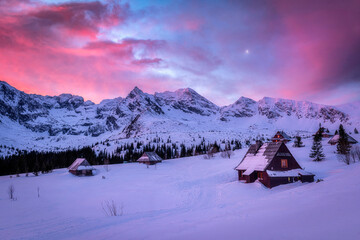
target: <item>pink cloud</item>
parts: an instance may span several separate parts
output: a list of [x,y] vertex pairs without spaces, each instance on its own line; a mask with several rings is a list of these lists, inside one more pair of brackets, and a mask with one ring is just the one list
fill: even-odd
[[[23,9],[21,13],[11,13],[0,19],[0,47],[2,53],[0,57],[0,79],[7,81],[16,87],[31,93],[56,95],[65,92],[77,94],[98,102],[106,96],[118,97],[125,94],[133,88],[137,81],[143,81],[154,82],[154,77],[142,76],[147,68],[159,64],[162,60],[156,56],[156,51],[166,42],[154,40],[125,39],[119,42],[98,39],[99,33],[105,29],[125,22],[129,14],[129,5],[125,5],[96,2],[80,2],[55,5],[38,5]],[[138,50],[142,52],[141,56],[136,56]],[[19,8],[23,6],[14,4]]]

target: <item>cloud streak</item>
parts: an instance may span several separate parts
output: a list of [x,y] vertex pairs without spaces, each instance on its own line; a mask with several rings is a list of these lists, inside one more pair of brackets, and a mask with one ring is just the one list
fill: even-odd
[[148,92],[171,90],[183,87],[191,87],[220,105],[232,103],[241,95],[257,99],[266,96],[311,100],[323,103],[336,104],[359,99],[360,83],[360,18],[357,12],[360,4],[357,0],[341,1],[295,1],[277,0],[269,2],[260,1],[180,1],[144,3],[140,0],[125,2],[109,1],[69,2],[54,4],[24,0],[6,1],[0,0],[0,66],[0,78],[27,92],[53,95],[68,92],[80,95],[97,102],[105,98],[124,96],[136,85]]

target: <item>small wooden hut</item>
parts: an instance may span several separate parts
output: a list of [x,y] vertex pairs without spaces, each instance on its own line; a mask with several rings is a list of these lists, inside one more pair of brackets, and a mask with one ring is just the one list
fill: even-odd
[[144,154],[137,160],[139,163],[143,163],[149,165],[153,165],[159,162],[162,162],[163,159],[154,152],[144,152]]
[[68,169],[69,169],[69,172],[75,175],[80,176],[91,176],[95,174],[96,169],[90,165],[88,161],[84,158],[77,158],[71,165]]
[[[338,142],[340,137],[339,134],[337,134],[333,136],[328,142],[328,143],[332,145],[336,145]],[[356,140],[348,134],[346,132],[347,139],[350,144],[355,144],[359,142]]]
[[300,166],[286,146],[284,142],[272,142],[263,144],[259,143],[251,145],[240,164],[235,168],[238,172],[239,180],[244,180],[248,183],[258,180],[267,187],[270,188],[280,185],[297,181],[306,182],[314,182],[314,174],[304,171]]
[[282,142],[286,143],[292,140],[291,139],[284,131],[277,131],[277,132],[271,140],[273,142]]
[[321,130],[322,134],[322,137],[325,138],[330,138],[334,136],[333,134],[330,134],[329,130],[324,128],[325,127],[321,127],[315,134],[312,135],[314,136],[320,133]]

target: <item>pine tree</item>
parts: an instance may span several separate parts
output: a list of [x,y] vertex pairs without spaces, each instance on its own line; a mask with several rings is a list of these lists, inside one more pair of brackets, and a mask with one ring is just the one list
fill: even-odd
[[320,142],[321,141],[323,136],[324,130],[324,129],[325,128],[321,127],[321,123],[318,131],[319,135],[318,137],[320,138]]
[[180,158],[181,157],[185,157],[186,155],[186,149],[184,144],[181,144]]
[[344,129],[342,124],[340,124],[339,129],[339,137],[337,145],[337,153],[345,155],[349,153],[351,147],[348,141],[348,138],[346,133]]
[[303,146],[303,142],[301,140],[301,136],[296,136],[296,139],[294,143],[294,147],[302,147]]
[[319,132],[314,136],[313,141],[313,143],[309,157],[314,159],[312,160],[314,161],[322,161],[325,157],[324,153],[323,152],[321,140],[321,132]]
[[40,169],[37,157],[36,158],[33,170],[33,174],[36,176],[40,175],[39,174]]
[[356,127],[354,130],[355,135],[356,134],[358,134],[359,133]]

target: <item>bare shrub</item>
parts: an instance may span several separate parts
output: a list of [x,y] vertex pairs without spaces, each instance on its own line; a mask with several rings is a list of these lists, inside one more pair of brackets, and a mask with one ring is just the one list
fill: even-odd
[[340,161],[346,163],[344,164],[350,165],[351,161],[352,163],[349,152],[348,154],[342,154],[338,155],[338,157]]
[[14,193],[15,193],[15,189],[13,185],[11,184],[8,188],[8,193],[9,197],[11,200],[15,200]]
[[123,204],[120,205],[122,206],[118,206],[118,204],[113,200],[109,201],[106,201],[102,202],[102,208],[104,212],[107,216],[122,216],[123,214]]
[[229,150],[224,150],[226,151],[221,152],[221,154],[220,154],[222,158],[229,158],[230,159],[233,154],[233,151]]
[[204,155],[204,159],[210,159],[214,157],[214,153],[213,153],[209,151]]
[[340,161],[346,163],[344,164],[350,165],[351,163],[360,162],[360,147],[358,146],[353,146],[350,151],[346,154],[339,154],[339,159]]
[[109,172],[110,168],[109,170],[109,162],[110,164],[109,159],[105,159],[104,162],[104,168],[106,172]]
[[358,146],[353,146],[350,151],[349,154],[352,162],[360,162],[360,147]]

